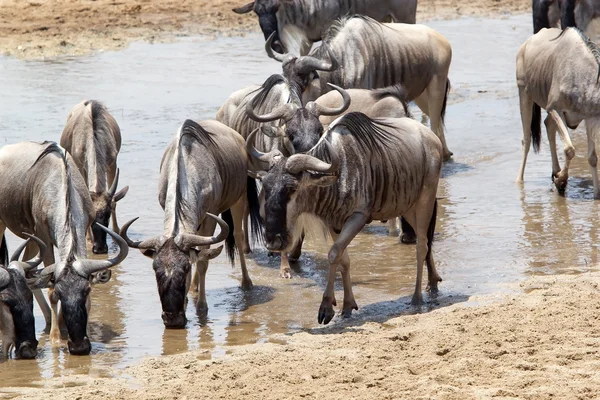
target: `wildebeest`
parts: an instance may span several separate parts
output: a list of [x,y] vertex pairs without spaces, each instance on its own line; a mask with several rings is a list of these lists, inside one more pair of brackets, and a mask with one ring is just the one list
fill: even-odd
[[[167,328],[183,328],[187,321],[185,314],[186,299],[191,277],[191,264],[196,263],[196,272],[192,284],[198,287],[199,295],[197,305],[199,311],[206,312],[207,308],[205,288],[205,278],[208,266],[208,260],[217,256],[222,249],[205,250],[208,245],[215,244],[226,239],[227,254],[233,264],[235,248],[243,249],[244,236],[242,226],[246,203],[250,204],[250,214],[253,224],[261,223],[258,217],[259,209],[255,181],[247,177],[248,162],[243,139],[238,133],[218,121],[211,120],[196,122],[186,119],[167,148],[161,161],[159,184],[159,202],[164,211],[164,234],[141,241],[135,242],[127,238],[127,231],[134,219],[123,226],[121,234],[130,246],[141,250],[144,255],[152,259],[162,306],[162,319]],[[246,267],[245,257],[242,251],[238,251],[241,264],[243,289],[249,289],[253,286]],[[217,237],[209,237],[214,234],[217,221],[222,229]],[[213,215],[221,213],[225,221]]]
[[[13,347],[17,358],[32,359],[37,356],[37,348],[38,342],[35,335],[35,324],[33,312],[33,296],[26,279],[29,272],[33,270],[42,262],[46,247],[40,239],[28,234],[24,234],[28,239],[16,249],[13,255],[9,261],[5,237],[3,236],[0,246],[0,332],[2,336],[2,348],[4,356],[8,358]],[[39,255],[33,260],[24,262],[18,260],[21,253],[30,240],[34,240],[39,248]]]
[[382,24],[368,17],[356,15],[339,18],[328,30],[321,45],[312,51],[309,56],[296,57],[292,55],[278,54],[266,46],[271,57],[282,62],[283,74],[288,80],[301,89],[304,104],[331,90],[326,83],[333,83],[346,89],[351,88],[374,89],[387,87],[399,84],[406,90],[408,102],[414,100],[421,110],[430,117],[431,128],[441,140],[444,150],[444,159],[449,159],[452,155],[446,144],[444,133],[444,120],[447,97],[450,87],[448,76],[452,55],[450,43],[439,33],[423,25],[399,24]]
[[321,0],[255,0],[241,7],[232,10],[240,15],[253,10],[258,16],[259,24],[266,39],[274,33],[274,49],[279,52],[288,52],[298,55],[307,55],[313,43],[321,40],[324,33],[334,20],[347,14],[362,14],[373,18],[378,21],[390,20],[395,22],[415,24],[416,18],[417,0],[355,0],[343,1]]
[[[86,185],[71,156],[54,142],[22,142],[0,148],[0,169],[4,176],[0,183],[0,236],[3,236],[6,228],[22,238],[22,232],[37,235],[47,247],[44,257],[44,268],[37,278],[36,287],[49,287],[48,296],[52,306],[50,310],[40,290],[35,290],[34,294],[47,322],[51,323],[50,338],[53,343],[59,343],[61,339],[58,314],[59,301],[68,334],[68,346],[71,354],[89,354],[91,347],[87,334],[87,325],[90,303],[91,279],[96,273],[96,279],[104,281],[110,278],[110,271],[104,271],[122,261],[128,254],[127,244],[115,233],[102,226],[119,246],[119,253],[116,257],[105,260],[87,260],[86,231],[94,217],[92,203]],[[28,246],[24,255],[25,260],[32,258],[37,250],[32,246]],[[60,261],[55,263],[54,245],[57,249]]]
[[436,221],[436,193],[442,165],[442,146],[435,134],[421,124],[409,118],[372,120],[361,113],[348,113],[332,123],[317,145],[307,153],[286,157],[279,152],[261,153],[252,147],[255,132],[247,140],[248,153],[270,164],[269,171],[260,173],[265,194],[265,236],[267,248],[273,251],[287,251],[303,229],[298,221],[301,216],[315,217],[324,223],[335,240],[328,254],[330,266],[328,280],[318,316],[318,322],[327,324],[334,316],[334,284],[336,268],[341,270],[344,289],[343,316],[350,316],[353,309],[357,309],[351,286],[347,246],[361,229],[372,220],[381,220],[403,215],[417,232],[417,278],[412,304],[422,304],[421,284],[423,263],[427,262],[430,291],[436,292],[440,278],[435,268],[431,247]]
[[[594,140],[600,126],[600,90],[598,84],[600,76],[600,49],[577,28],[568,28],[563,31],[553,28],[542,30],[530,38],[520,47],[516,62],[516,75],[519,92],[523,134],[523,158],[517,181],[522,183],[528,154],[532,140],[535,152],[539,150],[541,135],[541,107],[548,111],[548,116],[545,121],[552,157],[552,176],[558,189],[562,191],[567,185],[569,163],[574,156],[574,150],[566,126],[574,130],[584,119],[588,141],[588,160],[592,172],[595,198],[600,199],[600,187],[598,183],[597,160]],[[556,152],[556,143],[555,139],[557,129],[563,142],[566,159],[563,169],[561,170]]]
[[600,3],[595,0],[532,0],[532,9],[534,29],[534,34],[538,32],[543,28],[561,27],[563,29],[570,27],[577,27],[583,32],[589,35],[588,28],[593,19],[600,17]]
[[[102,103],[92,100],[85,100],[74,107],[69,115],[59,143],[73,158],[88,187],[94,208],[96,222],[101,225],[108,226],[109,219],[112,215],[113,231],[119,232],[116,216],[116,203],[125,196],[129,188],[128,186],[116,193],[119,175],[117,167],[117,158],[121,145],[121,136],[118,124]],[[93,252],[100,254],[107,253],[106,232],[93,223],[91,228],[93,241]]]

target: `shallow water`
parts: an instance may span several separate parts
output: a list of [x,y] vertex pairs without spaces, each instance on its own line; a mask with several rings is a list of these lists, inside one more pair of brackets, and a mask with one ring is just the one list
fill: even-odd
[[[552,189],[550,155],[545,141],[540,155],[530,155],[523,187],[514,183],[521,158],[521,130],[514,68],[517,49],[530,34],[532,24],[528,15],[499,20],[468,19],[430,23],[453,44],[452,90],[446,118],[448,147],[455,153],[453,161],[445,165],[439,191],[440,203],[434,251],[442,281],[441,304],[462,301],[472,295],[509,291],[509,285],[529,275],[588,272],[598,261],[597,202],[593,201],[590,174],[585,158],[586,140],[580,130],[572,136],[577,152],[565,198]],[[157,200],[157,180],[161,155],[176,130],[185,118],[211,119],[231,92],[251,84],[261,83],[271,73],[280,72],[280,65],[265,56],[261,36],[252,34],[244,38],[224,38],[213,41],[189,39],[172,44],[135,44],[123,51],[68,60],[27,62],[0,58],[0,145],[25,140],[58,140],[70,108],[86,97],[104,101],[120,124],[124,140],[119,160],[121,186],[129,185],[131,190],[118,209],[120,223],[140,215],[130,234],[134,239],[161,233],[163,215]],[[165,330],[160,316],[160,304],[150,260],[133,249],[125,263],[115,268],[110,283],[93,287],[89,334],[94,349],[90,357],[71,357],[65,348],[52,348],[46,341],[43,318],[36,307],[36,323],[41,351],[36,361],[0,361],[0,387],[40,385],[40,379],[77,373],[110,377],[115,371],[144,357],[204,348],[206,358],[225,353],[225,346],[270,341],[270,335],[317,327],[316,316],[326,280],[326,248],[309,244],[291,281],[279,279],[279,259],[270,259],[262,248],[255,251],[248,264],[255,287],[250,293],[241,291],[239,263],[232,269],[223,255],[211,262],[207,277],[208,319],[198,320],[191,300],[187,311],[189,322],[186,330]],[[415,249],[387,236],[385,226],[373,222],[350,245],[354,291],[360,308],[355,321],[377,320],[411,310],[406,306],[415,285]],[[9,248],[14,249],[18,241],[9,233]]]

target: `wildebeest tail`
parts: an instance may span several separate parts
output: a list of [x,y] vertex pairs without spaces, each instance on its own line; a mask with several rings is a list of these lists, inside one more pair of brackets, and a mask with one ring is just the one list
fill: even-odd
[[229,209],[221,214],[222,219],[228,224],[229,228],[229,233],[225,241],[225,247],[227,255],[233,266],[235,259],[235,253],[237,249],[236,247],[234,235],[234,224],[232,215]]
[[258,198],[258,192],[256,180],[248,175],[247,180],[247,197],[249,206],[250,220],[252,239],[253,244],[257,243],[261,244],[264,242],[263,221],[260,215],[260,206]]
[[441,119],[443,125],[444,123],[446,110],[448,95],[451,88],[450,80],[448,78],[446,84],[446,85],[444,98],[442,106],[441,115]]
[[6,237],[7,236],[3,235],[2,240],[0,244],[0,264],[6,266],[10,265],[9,264],[9,258],[7,245],[6,241]]
[[429,261],[430,257],[432,249],[432,244],[434,236],[436,224],[437,216],[437,208],[438,204],[436,199],[434,203],[434,206],[427,233],[427,242],[428,248],[426,258]]
[[532,117],[531,124],[531,132],[534,151],[535,153],[539,153],[541,138],[541,107],[535,103],[533,103]]

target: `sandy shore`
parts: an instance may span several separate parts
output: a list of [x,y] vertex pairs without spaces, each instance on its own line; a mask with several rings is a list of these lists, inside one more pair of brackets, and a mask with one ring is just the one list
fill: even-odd
[[[0,0],[0,53],[25,59],[31,59],[61,55],[77,55],[100,51],[123,48],[133,41],[168,41],[178,36],[195,35],[242,35],[247,32],[259,32],[257,19],[254,13],[241,16],[232,12],[231,8],[245,4],[246,0],[31,0]],[[419,0],[417,21],[465,16],[493,16],[527,12],[530,8],[530,0]]]
[[521,284],[524,294],[499,298],[474,298],[418,315],[388,317],[382,322],[369,322],[357,318],[329,328],[296,334],[285,338],[286,345],[267,344],[234,348],[226,358],[210,361],[199,361],[200,352],[149,359],[122,372],[132,378],[94,379],[78,376],[49,382],[54,388],[43,390],[32,389],[21,398],[118,399],[191,399],[210,394],[211,399],[285,399],[289,398],[330,399],[510,399],[596,399],[600,390],[600,320],[600,272],[576,276],[536,277]]

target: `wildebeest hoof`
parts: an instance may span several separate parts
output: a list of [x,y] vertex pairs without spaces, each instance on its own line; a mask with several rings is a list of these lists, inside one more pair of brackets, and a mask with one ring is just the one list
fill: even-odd
[[244,291],[250,290],[253,288],[253,284],[250,278],[246,279],[243,279],[241,285],[242,290],[246,290]]
[[403,232],[401,236],[401,242],[405,244],[415,244],[417,241],[417,237],[415,233],[414,235],[414,232],[409,233],[405,233]]
[[321,305],[319,310],[318,319],[318,323],[326,325],[327,324],[332,320],[335,315],[334,309],[333,308],[333,304],[329,303],[324,300]]
[[280,277],[286,279],[291,279],[291,269],[288,267],[284,268],[283,267],[280,271]]
[[345,318],[350,318],[352,314],[352,310],[358,310],[358,307],[356,302],[353,298],[351,301],[345,301],[343,305],[342,313],[342,317]]
[[281,253],[269,251],[267,255],[269,256],[267,257],[275,257]]

